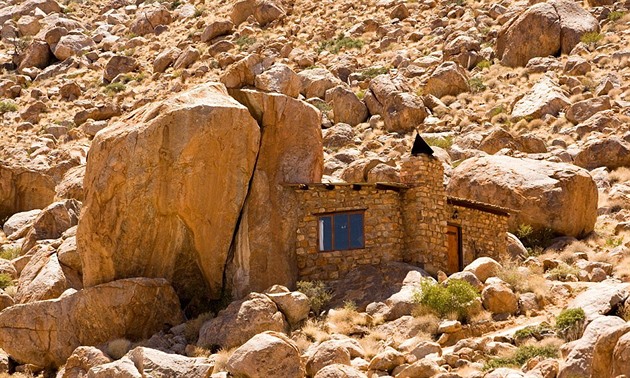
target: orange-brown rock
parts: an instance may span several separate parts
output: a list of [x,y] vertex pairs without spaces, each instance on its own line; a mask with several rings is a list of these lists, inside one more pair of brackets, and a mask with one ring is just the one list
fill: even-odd
[[77,244],[83,264],[84,283],[87,287],[121,278],[134,277],[163,277],[171,280],[181,298],[186,300],[203,293],[217,299],[220,295],[223,284],[224,269],[239,215],[245,199],[259,148],[260,129],[247,109],[229,96],[221,84],[208,83],[159,103],[147,106],[97,134],[91,147],[85,178],[85,206],[77,233]]
[[321,181],[323,166],[323,153],[320,114],[314,107],[304,102],[280,94],[264,93],[251,90],[230,91],[237,100],[246,106],[259,123],[262,133],[260,149],[248,196],[245,204],[236,236],[233,257],[228,269],[235,296],[240,297],[252,291],[262,291],[274,284],[280,284],[291,287],[297,278],[295,248],[296,219],[290,216],[296,205],[292,199],[292,190],[282,185],[288,183],[309,183]]

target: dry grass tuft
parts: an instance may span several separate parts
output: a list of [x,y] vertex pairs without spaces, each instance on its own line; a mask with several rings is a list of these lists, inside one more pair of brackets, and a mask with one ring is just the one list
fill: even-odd
[[236,348],[230,349],[220,349],[217,353],[212,355],[211,358],[213,358],[215,364],[213,374],[220,373],[218,372],[226,371],[227,362],[235,350]]
[[387,336],[385,333],[378,331],[372,331],[367,335],[359,340],[359,343],[365,352],[365,357],[368,361],[381,351],[382,351],[387,344]]
[[132,345],[131,341],[123,338],[119,338],[121,339],[117,339],[110,341],[107,345],[106,350],[108,355],[113,359],[117,360],[123,357],[131,349]]
[[320,343],[330,339],[330,335],[325,325],[320,321],[313,319],[308,319],[301,329],[301,332],[306,336],[309,341]]
[[212,355],[211,351],[205,348],[198,346],[194,346],[191,352],[189,357],[206,357],[206,358]]
[[620,167],[608,173],[608,179],[611,184],[620,183],[622,183],[630,181],[630,168],[624,167]]
[[547,293],[547,289],[544,278],[541,271],[536,272],[529,268],[523,269],[524,267],[515,261],[509,260],[507,261],[502,261],[502,269],[497,274],[497,276],[507,283],[512,286],[513,290],[520,293],[532,292],[539,298],[544,298]]

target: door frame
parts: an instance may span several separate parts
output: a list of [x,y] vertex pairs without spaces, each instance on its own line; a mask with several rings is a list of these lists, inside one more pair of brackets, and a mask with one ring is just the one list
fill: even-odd
[[463,249],[462,230],[462,226],[454,223],[447,223],[447,235],[448,233],[448,227],[452,227],[456,228],[457,232],[457,238],[458,244],[457,248],[458,258],[458,271],[462,271],[464,267],[463,264]]

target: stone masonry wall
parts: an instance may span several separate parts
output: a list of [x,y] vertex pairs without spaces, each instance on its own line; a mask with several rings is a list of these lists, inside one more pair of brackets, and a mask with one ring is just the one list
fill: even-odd
[[410,187],[403,195],[403,215],[405,232],[404,247],[404,261],[421,267],[432,275],[446,268],[447,238],[447,199],[443,181],[444,170],[441,161],[437,158],[425,155],[411,156],[404,160],[401,167],[401,181]]
[[[403,231],[403,223],[399,193],[393,190],[378,189],[374,186],[362,186],[360,190],[354,190],[352,186],[336,186],[332,190],[318,185],[305,190],[297,189],[295,191],[300,207],[298,219],[296,250],[299,273],[299,280],[330,280],[342,277],[353,268],[360,265],[374,265],[386,261],[402,261]],[[364,210],[364,224],[365,248],[339,251],[320,252],[318,244],[318,215],[334,212],[350,211]]]
[[464,267],[478,257],[487,256],[499,261],[507,256],[507,237],[506,232],[509,217],[495,214],[466,207],[448,204],[448,214],[452,214],[456,209],[457,213],[457,219],[450,218],[448,223],[461,227],[463,261]]

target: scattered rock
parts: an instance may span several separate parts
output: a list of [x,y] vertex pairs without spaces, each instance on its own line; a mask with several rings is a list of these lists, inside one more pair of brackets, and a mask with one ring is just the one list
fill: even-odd
[[455,62],[450,61],[446,61],[436,68],[429,78],[424,89],[424,93],[430,94],[439,98],[448,95],[456,96],[461,93],[471,91],[468,82],[468,76],[464,68]]
[[294,377],[299,378],[304,377],[304,369],[301,363],[299,350],[292,340],[282,334],[275,332],[264,332],[266,333],[257,334],[235,351],[228,360],[226,367],[229,372],[235,376],[252,377],[267,377],[271,378],[276,377]]

